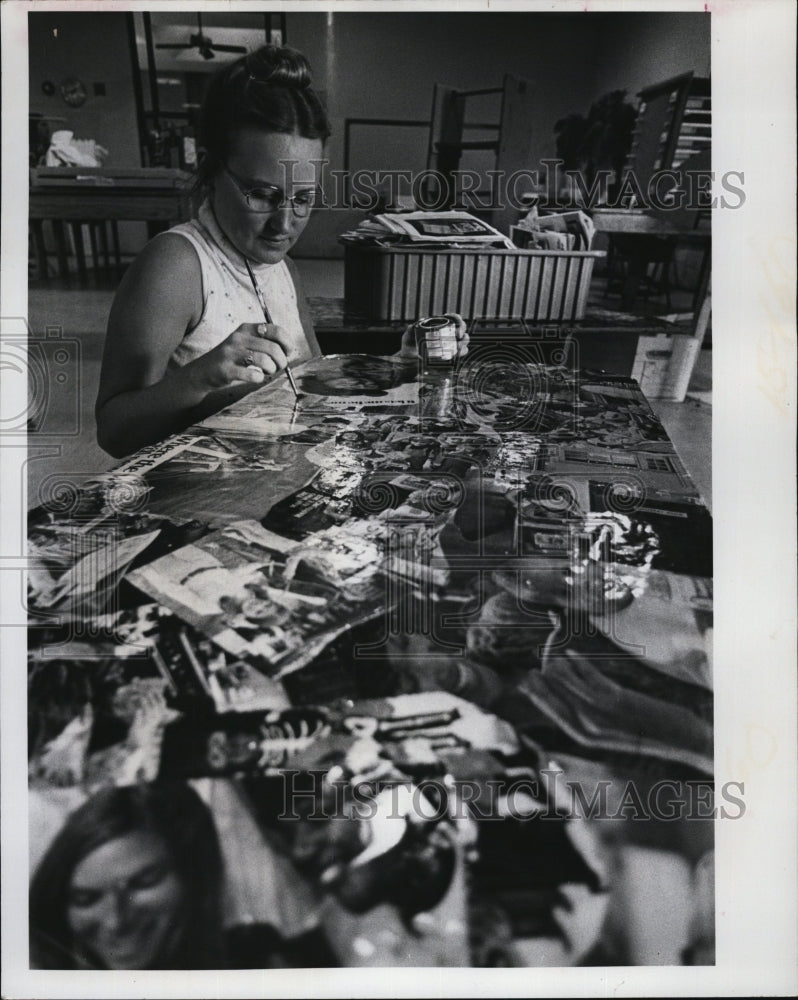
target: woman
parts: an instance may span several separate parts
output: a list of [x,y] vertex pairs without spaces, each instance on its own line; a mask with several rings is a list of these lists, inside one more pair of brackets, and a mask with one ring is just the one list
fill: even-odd
[[[197,185],[206,196],[195,219],[151,240],[125,275],[110,314],[96,409],[98,443],[118,458],[182,429],[240,398],[289,365],[321,354],[295,272],[286,255],[304,230],[316,199],[324,142],[330,133],[328,118],[312,85],[307,59],[295,50],[267,46],[227,67],[213,78],[200,115],[199,140],[202,151]],[[415,345],[408,329],[400,353],[416,357]],[[465,326],[458,317],[459,336],[465,345]],[[274,322],[265,322],[261,298]]]
[[222,860],[215,825],[209,810],[192,788],[183,784],[150,784],[105,789],[84,803],[68,819],[40,863],[31,884],[29,914],[31,967],[41,969],[106,969],[121,970],[310,967],[337,964],[324,937],[316,931],[290,941],[282,939],[272,927],[255,925],[222,932]]
[[[96,412],[99,444],[117,458],[159,439],[231,403],[292,363],[320,354],[306,306],[286,255],[303,231],[316,198],[318,169],[330,127],[303,56],[291,49],[268,46],[230,65],[213,78],[200,115],[199,132],[203,153],[197,183],[206,196],[196,219],[160,235],[148,244],[125,275],[110,313]],[[274,322],[267,324],[252,281],[254,277]]]
[[209,812],[194,791],[186,785],[145,785],[104,789],[71,814],[37,868],[30,890],[31,967],[52,969],[83,968],[118,969],[216,968],[224,965],[221,907],[222,863],[215,827]]

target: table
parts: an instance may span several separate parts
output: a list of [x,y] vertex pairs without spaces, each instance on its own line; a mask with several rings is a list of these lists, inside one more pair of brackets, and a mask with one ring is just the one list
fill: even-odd
[[[286,775],[327,775],[314,801],[327,802],[335,773],[346,789],[367,788],[377,817],[384,816],[389,789],[402,788],[398,841],[374,850],[369,877],[328,928],[344,965],[640,964],[711,960],[712,822],[700,808],[712,789],[711,519],[654,413],[631,378],[544,364],[533,337],[515,328],[472,337],[469,353],[455,369],[420,372],[415,364],[371,356],[330,356],[297,366],[298,400],[282,377],[190,430],[142,451],[100,478],[60,491],[30,517],[32,630],[29,698],[32,790],[45,803],[53,797],[54,743],[89,701],[94,707],[92,744],[72,776],[77,795],[136,778],[207,782],[233,863],[233,920],[260,920],[273,905],[288,932],[294,927],[287,902],[301,880],[276,876],[277,861],[268,860],[270,889],[251,873],[268,865],[239,831],[258,829],[287,840],[292,858],[312,822],[286,822]],[[361,942],[398,907],[409,920],[421,907],[438,930],[420,940],[393,923],[391,949]],[[130,708],[144,689],[158,692],[161,728],[132,723],[125,741],[120,699]],[[421,788],[432,812],[411,822],[409,801]],[[322,886],[311,863],[306,903]]]
[[[120,265],[117,221],[141,221],[168,226],[191,218],[190,189],[192,175],[182,171],[165,168],[146,168],[119,170],[99,168],[37,168],[31,171],[31,184],[29,198],[29,215],[37,251],[39,271],[43,277],[47,273],[45,249],[41,224],[46,219],[53,222],[61,278],[68,275],[67,250],[63,224],[68,222],[72,226],[79,276],[85,280],[86,266],[81,225],[111,221],[116,265]],[[99,229],[102,250],[107,262],[108,251],[105,228],[103,224]],[[91,231],[93,256],[97,258],[93,227]]]
[[[594,209],[591,214],[596,230],[615,236],[642,242],[653,237],[657,238],[668,237],[699,246],[703,249],[703,259],[693,300],[693,310],[696,317],[700,316],[704,302],[708,295],[711,269],[711,230],[708,219],[704,224],[698,212],[686,210],[656,213],[648,211],[631,209]],[[629,258],[629,269],[622,291],[622,307],[632,310],[640,280],[644,276],[648,258],[643,254],[632,254]],[[703,336],[703,330],[695,335]]]

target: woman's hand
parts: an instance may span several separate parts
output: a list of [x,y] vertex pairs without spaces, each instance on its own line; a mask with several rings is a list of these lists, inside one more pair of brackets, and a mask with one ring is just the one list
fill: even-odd
[[246,323],[240,326],[225,340],[211,351],[185,366],[184,372],[198,388],[208,391],[244,383],[260,384],[267,378],[284,369],[289,362],[290,345],[286,331],[278,325]]
[[[398,357],[416,360],[419,355],[416,339],[416,323],[407,326],[404,332]],[[469,338],[466,328],[466,323],[460,315],[455,313],[443,314],[455,323],[457,328],[456,334],[457,338],[457,352],[456,357],[460,358],[467,354]]]

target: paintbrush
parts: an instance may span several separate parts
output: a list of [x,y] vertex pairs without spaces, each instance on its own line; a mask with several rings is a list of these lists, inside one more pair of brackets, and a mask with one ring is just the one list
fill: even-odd
[[[245,262],[250,280],[261,307],[266,323],[272,326],[272,320],[267,306],[261,290],[257,282],[251,267],[249,260],[245,257]],[[287,363],[285,370],[287,376],[293,392],[296,398],[300,396],[290,367]]]

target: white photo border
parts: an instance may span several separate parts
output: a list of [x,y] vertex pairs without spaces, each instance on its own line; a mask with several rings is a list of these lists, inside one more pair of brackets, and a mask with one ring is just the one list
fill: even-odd
[[[0,481],[3,485],[0,555],[2,611],[0,684],[2,773],[2,996],[10,998],[44,997],[481,996],[694,996],[793,995],[798,989],[796,869],[796,627],[795,432],[796,377],[795,312],[795,9],[791,0],[711,0],[707,2],[568,2],[362,3],[288,1],[258,5],[258,11],[495,11],[620,12],[707,11],[712,18],[713,164],[715,171],[743,170],[746,203],[740,210],[713,213],[713,500],[715,531],[716,782],[745,780],[745,817],[717,824],[717,966],[690,968],[342,970],[202,973],[35,972],[27,969],[27,811],[25,643],[21,603],[24,441],[0,446]],[[4,319],[27,316],[27,165],[21,152],[28,145],[27,13],[77,8],[68,2],[10,0],[2,5],[2,204],[0,314]],[[24,388],[2,371],[6,412],[21,412],[25,406]],[[242,2],[173,3],[168,10],[253,10]],[[81,11],[156,9],[154,3],[94,1],[80,6]]]

